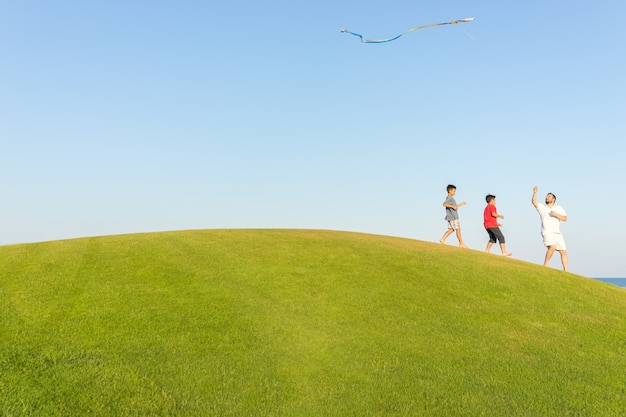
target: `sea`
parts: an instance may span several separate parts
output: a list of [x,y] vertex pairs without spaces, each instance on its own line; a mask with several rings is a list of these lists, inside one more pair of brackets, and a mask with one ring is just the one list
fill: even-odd
[[611,284],[621,287],[626,287],[626,278],[594,278],[594,279],[605,282]]

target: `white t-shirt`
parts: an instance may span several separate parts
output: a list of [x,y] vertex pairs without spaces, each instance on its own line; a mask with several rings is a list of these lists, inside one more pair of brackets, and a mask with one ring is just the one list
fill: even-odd
[[541,232],[560,233],[560,220],[557,218],[551,215],[551,211],[554,211],[558,214],[562,216],[567,216],[566,211],[561,207],[556,205],[550,208],[542,204],[537,205],[537,210],[541,218],[542,226]]

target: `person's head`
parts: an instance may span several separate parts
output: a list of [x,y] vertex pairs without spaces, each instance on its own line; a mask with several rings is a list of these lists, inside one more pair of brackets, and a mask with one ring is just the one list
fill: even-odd
[[495,204],[495,202],[496,196],[494,195],[488,194],[486,197],[486,202],[489,204]]
[[554,204],[556,200],[556,196],[552,193],[548,193],[546,196],[545,200],[546,204]]
[[451,195],[455,194],[456,190],[456,186],[451,184],[449,184],[446,188],[447,191],[449,195]]

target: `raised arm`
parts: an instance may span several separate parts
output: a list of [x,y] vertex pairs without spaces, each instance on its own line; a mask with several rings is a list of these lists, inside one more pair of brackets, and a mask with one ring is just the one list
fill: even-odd
[[538,191],[538,187],[536,185],[533,189],[532,199],[531,201],[534,207],[536,208],[538,207],[538,203],[536,197]]

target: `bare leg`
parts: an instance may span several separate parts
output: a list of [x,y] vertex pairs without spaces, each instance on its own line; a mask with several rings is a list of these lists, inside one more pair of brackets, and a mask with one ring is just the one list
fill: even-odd
[[511,256],[512,254],[513,253],[508,253],[505,248],[505,244],[504,243],[500,243],[500,247],[502,252],[502,256]]
[[549,246],[545,256],[544,266],[549,266],[549,262],[556,248],[556,246],[552,245],[554,246]]
[[489,241],[486,247],[486,250],[484,250],[488,253],[490,253],[491,248],[493,244],[491,241]]
[[463,242],[461,234],[461,230],[460,228],[456,230],[456,236],[459,242],[459,246],[465,248],[467,247]]
[[566,251],[564,250],[559,251],[559,252],[561,256],[561,261],[563,266],[563,270],[567,272],[568,270],[568,256]]
[[444,234],[440,240],[440,242],[441,244],[445,244],[445,240],[453,233],[453,229],[448,229]]

